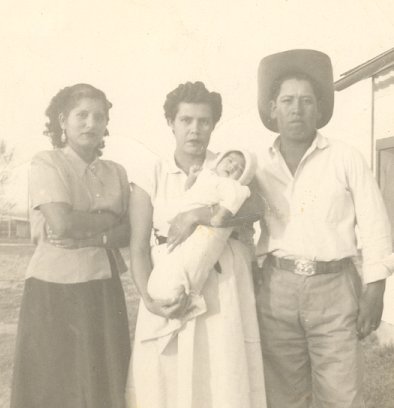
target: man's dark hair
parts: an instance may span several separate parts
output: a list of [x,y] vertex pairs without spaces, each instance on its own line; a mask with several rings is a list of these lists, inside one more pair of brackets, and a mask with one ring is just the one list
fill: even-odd
[[280,92],[281,87],[284,81],[291,79],[302,80],[308,81],[311,85],[315,95],[316,100],[320,100],[322,95],[320,88],[317,83],[313,78],[306,74],[302,72],[290,72],[281,76],[273,82],[270,93],[270,100],[276,100]]

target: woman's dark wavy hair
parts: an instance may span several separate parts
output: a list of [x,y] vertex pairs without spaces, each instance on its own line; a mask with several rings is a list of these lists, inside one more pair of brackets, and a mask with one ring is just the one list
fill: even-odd
[[[45,125],[44,135],[48,136],[51,140],[52,144],[54,148],[60,148],[64,147],[66,143],[61,140],[62,130],[59,121],[60,112],[67,116],[70,112],[82,98],[89,98],[102,101],[104,106],[108,121],[109,119],[109,110],[112,106],[112,103],[106,97],[105,93],[89,84],[84,84],[82,83],[61,89],[52,99],[44,114],[50,119]],[[101,149],[105,146],[100,146],[98,149],[98,154],[101,155]],[[108,135],[107,129],[104,135]]]
[[165,102],[163,106],[166,119],[173,121],[175,118],[178,111],[179,105],[181,102],[192,103],[200,103],[207,104],[211,107],[212,113],[212,117],[214,125],[219,121],[222,114],[222,99],[220,94],[215,92],[209,92],[203,82],[197,81],[196,83],[188,82],[181,84],[171,92],[167,94]]

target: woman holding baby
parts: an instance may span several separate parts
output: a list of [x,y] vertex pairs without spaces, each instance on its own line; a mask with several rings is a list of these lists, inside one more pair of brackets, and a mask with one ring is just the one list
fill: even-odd
[[[230,217],[232,225],[237,225],[225,244],[218,261],[205,276],[198,293],[204,300],[206,310],[179,327],[163,342],[160,336],[147,339],[145,335],[153,318],[163,322],[164,327],[168,322],[184,321],[184,316],[190,316],[192,305],[192,294],[187,285],[180,285],[174,295],[168,298],[155,298],[148,292],[148,280],[154,265],[159,265],[168,255],[168,249],[174,249],[191,235],[198,225],[211,225],[211,218],[222,221],[224,227],[228,217],[222,217],[223,209],[216,205],[198,205],[187,211],[181,206],[186,188],[193,186],[192,173],[211,169],[218,164],[216,155],[208,150],[211,134],[220,118],[222,110],[221,97],[218,93],[208,91],[202,82],[186,82],[168,94],[164,105],[165,117],[175,137],[176,147],[173,156],[165,160],[158,160],[149,172],[141,172],[135,175],[130,201],[131,245],[131,269],[141,300],[137,324],[133,356],[129,373],[128,402],[131,407],[170,408],[174,407],[235,408],[256,408],[265,407],[265,394],[259,337],[251,273],[252,235],[251,225],[242,224],[238,217]],[[248,166],[247,159],[229,154],[214,172],[214,176],[227,178],[236,165],[242,174]]]

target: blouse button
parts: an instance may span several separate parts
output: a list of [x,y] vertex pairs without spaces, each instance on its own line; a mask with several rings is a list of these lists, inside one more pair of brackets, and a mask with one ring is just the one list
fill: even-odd
[[98,193],[96,193],[96,197],[99,198],[100,196],[100,194]]

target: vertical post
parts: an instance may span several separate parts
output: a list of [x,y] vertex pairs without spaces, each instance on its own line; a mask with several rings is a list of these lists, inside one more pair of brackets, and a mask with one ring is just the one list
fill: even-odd
[[374,126],[375,122],[375,76],[372,76],[371,79],[371,169],[372,171],[376,170],[375,173],[378,177],[379,170],[377,167],[375,170],[375,154],[379,154],[379,152],[375,151],[375,130]]

